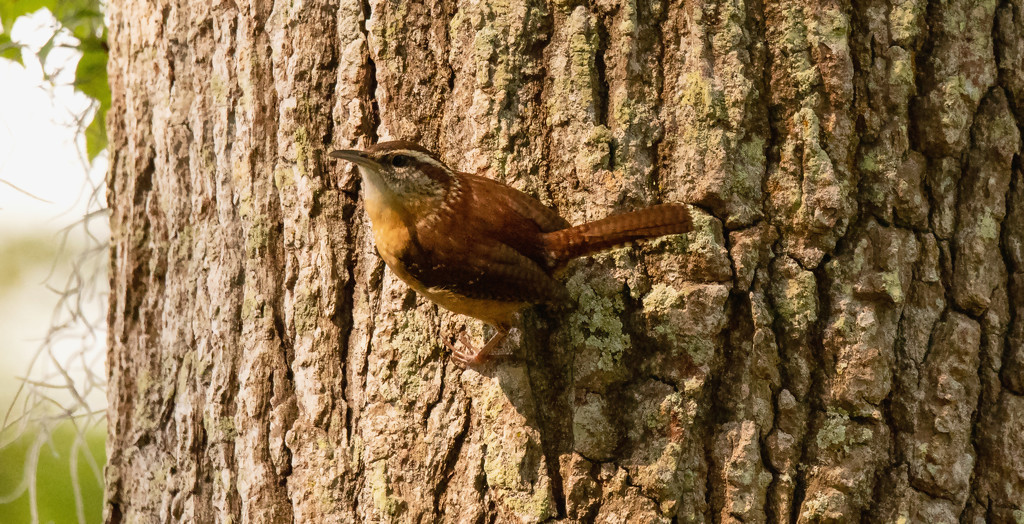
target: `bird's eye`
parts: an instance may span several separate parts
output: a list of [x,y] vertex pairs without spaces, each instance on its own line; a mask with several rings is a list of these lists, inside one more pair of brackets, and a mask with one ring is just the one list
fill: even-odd
[[391,162],[392,166],[397,167],[403,167],[408,166],[411,160],[410,157],[402,155],[396,155],[392,157]]

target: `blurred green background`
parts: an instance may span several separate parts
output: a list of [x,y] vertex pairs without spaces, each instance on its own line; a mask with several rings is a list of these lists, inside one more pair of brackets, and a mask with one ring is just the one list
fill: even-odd
[[[71,523],[79,521],[72,481],[71,463],[70,459],[77,431],[67,422],[53,429],[48,439],[36,431],[29,431],[0,451],[0,497],[10,494],[19,488],[27,467],[31,470],[34,466],[25,462],[33,456],[33,448],[38,448],[38,462],[34,465],[37,495],[38,522]],[[82,454],[82,449],[77,462],[77,477],[81,493],[85,522],[102,522],[102,504],[103,486]],[[9,503],[0,505],[0,523],[27,523],[32,521],[29,492],[26,488],[21,496]],[[84,444],[99,462],[101,469],[104,459],[105,429],[96,428],[86,432]],[[43,437],[43,442],[36,441]]]
[[[0,371],[0,421],[10,412],[7,428],[0,432],[0,524],[37,522],[72,523],[81,521],[79,511],[85,522],[102,522],[102,468],[104,461],[105,427],[103,415],[95,412],[86,416],[81,409],[75,409],[76,423],[90,425],[81,429],[82,437],[72,422],[66,420],[62,407],[80,408],[62,388],[39,388],[23,387],[20,377],[27,375],[32,357],[43,344],[45,335],[56,317],[53,315],[60,296],[43,284],[48,281],[64,282],[73,263],[81,260],[82,241],[73,234],[62,250],[62,237],[47,227],[12,235],[0,232],[0,331],[5,335],[0,341],[0,354],[5,355]],[[42,361],[31,369],[33,379],[59,384]],[[43,409],[33,412],[37,422],[24,425],[17,423],[26,406],[39,402]],[[37,519],[33,519],[30,491],[23,481],[34,474]],[[63,351],[74,353],[80,339],[71,336],[71,343]],[[76,503],[74,477],[78,480],[81,510]],[[101,396],[101,389],[93,387],[90,396]],[[100,314],[99,304],[89,306]],[[102,407],[102,398],[91,400]],[[47,408],[47,397],[55,402]],[[87,265],[100,262],[86,260]]]
[[104,369],[107,239],[103,181],[106,169],[104,113],[110,102],[106,74],[106,39],[101,0],[0,0],[0,335],[0,524],[102,522],[102,468],[104,463],[105,421]]

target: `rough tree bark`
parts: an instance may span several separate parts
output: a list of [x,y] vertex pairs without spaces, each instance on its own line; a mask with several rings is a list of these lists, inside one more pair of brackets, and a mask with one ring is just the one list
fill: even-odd
[[[112,219],[107,518],[108,522],[541,522],[1024,522],[1024,180],[1020,155],[1024,105],[1024,1],[593,0],[589,1],[378,0],[213,2],[112,0],[109,5],[112,105],[109,115]],[[514,357],[468,372],[451,364],[439,338],[466,325],[479,341],[484,329],[424,302],[385,269],[373,250],[354,172],[329,160],[326,151],[389,138],[417,139],[466,172],[482,170],[551,204],[574,223],[665,200],[693,203],[699,230],[575,263],[565,279],[575,303],[565,311],[539,309],[526,314]]]

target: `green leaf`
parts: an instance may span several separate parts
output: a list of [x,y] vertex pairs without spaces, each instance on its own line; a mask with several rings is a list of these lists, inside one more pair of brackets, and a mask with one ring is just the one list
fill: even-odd
[[42,46],[37,54],[37,57],[41,65],[45,65],[45,63],[49,53],[51,52],[54,47],[57,36],[61,33],[59,28],[53,32],[47,42]]
[[77,47],[83,53],[76,68],[74,84],[77,90],[98,101],[99,105],[91,121],[85,130],[86,150],[90,162],[107,146],[105,117],[111,102],[106,68],[108,59],[108,52],[106,44],[106,30],[101,9],[101,0],[0,0],[0,57],[22,63],[22,45],[12,41],[9,35],[12,27],[18,18],[46,7],[60,23],[62,28],[55,32],[39,51],[38,56],[40,62],[45,64],[48,55],[55,45],[56,36],[65,29],[79,41]]
[[0,58],[3,58],[14,61],[24,66],[20,45],[12,41],[7,33],[0,34]]
[[48,6],[55,18],[61,21],[62,24],[70,28],[80,19],[87,18],[99,18],[102,22],[102,14],[100,10],[100,4],[98,0],[45,0],[53,5]]
[[60,21],[62,26],[70,31],[72,35],[80,40],[84,40],[101,36],[104,29],[104,21],[103,14],[99,11],[97,6],[86,6],[73,9],[66,6],[55,11],[54,16]]
[[47,7],[49,3],[58,3],[59,1],[55,2],[46,0],[4,0],[0,2],[0,19],[4,32],[9,34],[17,18],[21,16],[35,12],[42,8]]
[[110,92],[106,70],[108,55],[105,48],[97,38],[92,38],[87,40],[83,40],[80,45],[83,54],[77,66],[74,85],[78,90],[100,102],[102,112],[110,106]]
[[95,158],[107,145],[107,137],[105,125],[105,121],[106,109],[102,108],[96,111],[91,122],[85,132],[87,157],[91,163]]

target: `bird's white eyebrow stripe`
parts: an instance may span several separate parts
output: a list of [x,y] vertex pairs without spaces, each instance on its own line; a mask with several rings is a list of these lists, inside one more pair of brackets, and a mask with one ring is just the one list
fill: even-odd
[[440,161],[429,155],[418,151],[410,150],[399,150],[401,151],[396,151],[396,153],[412,157],[420,162],[429,164],[442,169],[448,169]]

